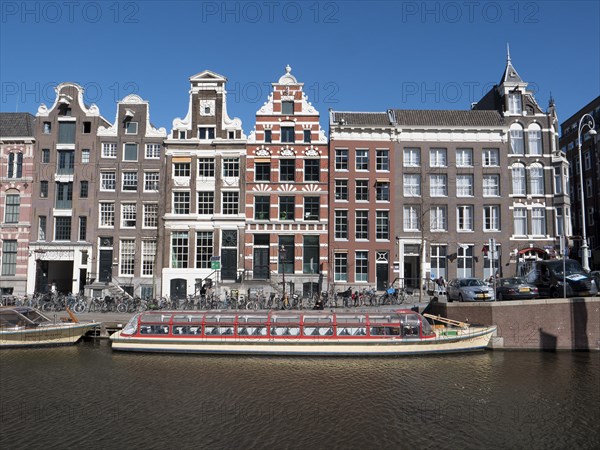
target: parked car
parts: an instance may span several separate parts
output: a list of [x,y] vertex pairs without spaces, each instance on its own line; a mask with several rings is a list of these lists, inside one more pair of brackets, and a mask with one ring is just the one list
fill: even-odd
[[507,300],[517,300],[539,298],[539,293],[538,288],[534,285],[528,283],[524,278],[518,277],[513,277],[509,278],[504,278],[496,280],[496,298],[498,301]]
[[446,290],[448,301],[449,302],[456,300],[461,302],[465,301],[493,301],[495,297],[494,295],[493,288],[488,287],[481,279],[475,278],[462,278],[458,279],[452,279],[447,285]]
[[593,271],[589,273],[591,274],[590,275],[595,282],[597,290],[599,291],[596,295],[598,295],[598,293],[600,293],[600,271]]
[[592,296],[598,294],[598,288],[590,273],[585,272],[578,261],[568,259],[564,261],[560,260],[537,261],[532,264],[530,272],[524,276],[528,283],[536,285],[538,288],[540,296],[558,298],[562,297],[566,294],[567,297],[578,296]]

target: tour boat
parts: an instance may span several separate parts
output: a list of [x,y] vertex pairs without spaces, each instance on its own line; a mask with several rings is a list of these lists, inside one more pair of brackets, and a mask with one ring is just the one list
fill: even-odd
[[0,307],[0,348],[63,345],[75,344],[86,332],[101,324],[93,322],[79,323],[73,315],[73,322],[62,322],[52,321],[38,310],[30,307],[20,306],[16,307]]
[[357,312],[293,311],[257,311],[240,313],[225,311],[188,311],[149,311],[134,315],[125,327],[111,336],[113,350],[156,352],[174,352],[220,354],[300,355],[399,355],[470,351],[486,348],[495,330],[496,326],[474,326],[438,317],[425,315],[442,324],[432,326],[422,315],[411,310]]

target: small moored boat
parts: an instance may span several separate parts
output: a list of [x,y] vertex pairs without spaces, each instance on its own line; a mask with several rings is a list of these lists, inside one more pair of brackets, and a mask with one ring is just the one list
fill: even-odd
[[95,327],[100,325],[99,323],[57,322],[51,320],[38,310],[30,307],[18,306],[20,307],[0,307],[0,348],[61,345],[75,344],[84,334]]
[[496,326],[474,326],[437,317],[428,316],[442,324],[433,326],[422,315],[411,310],[350,312],[301,311],[258,311],[242,313],[227,311],[186,312],[182,311],[152,311],[136,314],[124,328],[111,336],[113,350],[156,352],[181,352],[215,354],[315,355],[396,355],[470,351],[486,348],[495,330]]

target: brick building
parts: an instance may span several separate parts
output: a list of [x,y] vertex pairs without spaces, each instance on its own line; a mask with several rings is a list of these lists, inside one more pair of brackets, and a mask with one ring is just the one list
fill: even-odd
[[[216,282],[235,282],[241,275],[245,223],[244,194],[244,178],[246,139],[240,119],[228,117],[226,98],[226,77],[207,70],[190,77],[191,84],[188,113],[184,119],[174,119],[171,133],[165,141],[165,188],[163,195],[165,205],[162,217],[163,236],[161,240],[165,257],[162,269],[162,294],[180,298],[195,292],[204,279],[210,278]],[[220,270],[216,271],[211,268],[212,258],[220,258]]]
[[34,117],[28,113],[0,113],[0,242],[1,248],[0,273],[0,290],[2,295],[14,294],[21,295],[26,294],[27,270],[31,224],[31,198],[35,167],[33,163],[34,147]]
[[55,88],[56,96],[51,108],[41,103],[36,115],[34,164],[36,168],[34,179],[32,229],[28,267],[27,292],[45,292],[53,286],[60,292],[81,292],[94,273],[94,236],[90,231],[93,227],[97,205],[94,184],[97,180],[97,168],[100,151],[97,136],[98,126],[109,127],[110,123],[102,117],[96,105],[85,105],[83,97],[85,89],[74,83],[62,83]]
[[90,225],[94,249],[92,260],[93,275],[88,278],[96,280],[87,287],[97,293],[107,283],[120,287],[131,295],[148,296],[152,297],[160,291],[162,256],[161,248],[158,244],[160,211],[164,181],[164,153],[163,142],[166,137],[165,128],[156,129],[150,122],[149,103],[133,93],[117,103],[117,111],[114,123],[108,127],[100,126],[98,131],[95,179],[92,188],[95,192],[96,202]]
[[257,112],[254,130],[249,134],[247,150],[245,214],[246,222],[246,236],[244,250],[244,271],[247,279],[260,280],[270,280],[272,285],[281,288],[285,277],[286,292],[298,292],[307,295],[318,292],[322,289],[327,278],[328,242],[328,205],[329,187],[327,138],[319,123],[320,114],[309,102],[303,86],[291,73],[291,68],[287,66],[286,71],[272,87],[272,91],[264,105]]
[[[590,258],[588,262],[592,270],[600,270],[600,197],[598,193],[600,189],[600,137],[589,134],[589,127],[582,128],[582,160],[584,191],[583,203],[585,208],[586,222],[586,229]],[[570,165],[570,186],[571,190],[573,234],[577,236],[583,236],[582,217],[582,205],[579,162],[578,141],[580,120],[586,113],[594,118],[596,132],[600,132],[600,95],[578,111],[561,124],[560,150],[566,155]],[[576,259],[581,260],[580,250],[581,240],[572,240],[573,250],[571,256]],[[583,123],[589,122],[588,116]]]
[[488,277],[493,273],[512,276],[530,261],[555,257],[557,221],[562,223],[561,213],[570,207],[566,189],[567,161],[557,150],[557,121],[553,105],[544,113],[515,70],[509,57],[500,83],[492,88],[471,110],[391,110],[375,113],[341,112],[332,111],[330,117],[330,168],[332,192],[330,219],[330,243],[334,268],[332,280],[343,286],[376,286],[380,291],[399,277],[400,284],[416,287],[431,277]]

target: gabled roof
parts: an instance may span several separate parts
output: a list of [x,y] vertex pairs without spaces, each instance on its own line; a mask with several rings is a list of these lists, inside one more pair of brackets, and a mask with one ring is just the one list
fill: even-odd
[[509,48],[507,45],[507,64],[504,72],[500,81],[500,84],[507,83],[523,83],[523,81],[514,68],[511,61]]
[[498,111],[490,110],[393,110],[398,125],[403,126],[424,126],[457,127],[467,126],[470,127],[503,127],[504,121],[501,115]]
[[205,70],[201,72],[194,75],[190,77],[190,81],[220,81],[225,82],[227,81],[226,77],[223,76],[217,73],[213,72],[209,70]]
[[372,126],[391,126],[388,114],[385,112],[339,112],[331,111],[331,121],[340,125]]
[[0,113],[0,138],[15,137],[34,137],[34,116],[29,113]]

